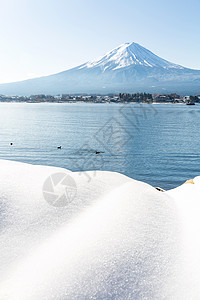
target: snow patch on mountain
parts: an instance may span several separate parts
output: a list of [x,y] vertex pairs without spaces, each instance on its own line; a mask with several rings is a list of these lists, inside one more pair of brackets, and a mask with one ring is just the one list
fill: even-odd
[[182,66],[175,64],[163,59],[136,43],[124,43],[109,52],[103,56],[88,62],[79,67],[79,69],[92,68],[100,67],[102,71],[111,70],[115,70],[132,66],[143,66],[152,68],[156,67],[168,69],[184,69]]

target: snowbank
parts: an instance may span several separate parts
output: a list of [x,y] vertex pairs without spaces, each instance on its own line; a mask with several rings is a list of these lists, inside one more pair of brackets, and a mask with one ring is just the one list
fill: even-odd
[[[200,239],[199,235],[200,225],[199,212],[200,178],[195,178],[194,184],[187,184],[167,192],[160,192],[147,184],[131,179],[121,174],[109,172],[98,172],[76,173],[60,168],[37,166],[7,161],[0,161],[0,261],[0,299],[24,300],[53,299],[59,300],[118,299],[181,299],[200,299],[199,293],[200,279]],[[62,198],[58,205],[48,200],[48,188],[56,188],[49,193],[52,198],[54,192],[62,194],[63,184],[53,185],[56,174],[64,174],[68,180],[75,183],[71,195],[71,201]],[[51,180],[52,186],[47,185]]]

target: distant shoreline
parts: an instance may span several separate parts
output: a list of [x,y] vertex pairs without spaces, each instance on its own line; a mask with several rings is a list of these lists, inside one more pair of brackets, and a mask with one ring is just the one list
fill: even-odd
[[[118,105],[125,105],[123,104],[130,105],[142,105],[140,104],[149,105],[164,105],[162,104],[169,105],[178,105],[176,104],[182,105],[186,105],[186,103],[182,102],[172,103],[174,102],[153,102],[149,103],[145,102],[93,102],[75,101],[71,102],[63,101],[57,101],[52,102],[48,101],[37,101],[39,102],[32,101],[34,102],[28,101],[0,101],[0,104],[25,104],[23,103],[30,104],[84,104],[95,104],[93,105],[99,104]],[[200,103],[195,103],[196,105],[200,104]]]
[[193,96],[189,95],[183,96],[175,93],[171,94],[154,94],[148,93],[142,92],[144,93],[133,93],[135,94],[124,93],[100,94],[62,94],[54,95],[36,94],[28,96],[10,95],[0,95],[0,102],[7,103],[85,103],[98,103],[102,104],[105,103],[112,104],[110,103],[125,104],[150,104],[154,103],[159,104],[177,104],[182,103],[187,104],[196,103],[200,103],[200,95]]

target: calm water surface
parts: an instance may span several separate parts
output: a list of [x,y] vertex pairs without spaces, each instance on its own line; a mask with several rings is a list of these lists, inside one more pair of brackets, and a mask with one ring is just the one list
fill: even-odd
[[[134,104],[128,105],[112,104],[34,104],[0,103],[0,158],[35,164],[49,165],[67,168],[73,171],[86,170],[106,170],[119,172],[138,180],[144,181],[154,186],[159,186],[166,189],[176,187],[186,180],[200,174],[200,128],[199,121],[200,105],[190,106],[176,104],[144,105]],[[95,151],[104,152],[96,155]],[[62,146],[61,150],[56,146]]]

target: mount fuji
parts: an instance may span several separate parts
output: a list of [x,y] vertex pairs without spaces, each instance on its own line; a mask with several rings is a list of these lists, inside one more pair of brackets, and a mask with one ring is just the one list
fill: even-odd
[[0,94],[16,95],[45,94],[78,93],[100,93],[137,92],[166,93],[195,94],[200,93],[200,70],[194,70],[175,64],[163,59],[136,43],[124,43],[109,52],[103,56],[83,64],[77,67],[52,75],[18,82],[3,84],[0,85]]

